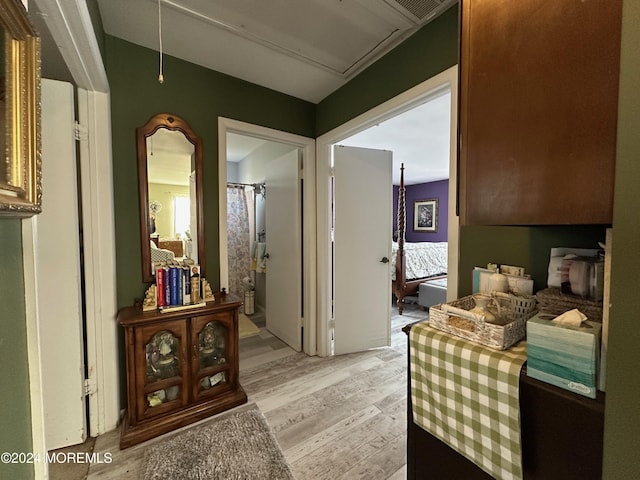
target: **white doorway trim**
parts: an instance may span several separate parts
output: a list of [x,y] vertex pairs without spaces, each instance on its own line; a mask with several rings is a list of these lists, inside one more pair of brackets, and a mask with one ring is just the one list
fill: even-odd
[[[22,220],[21,228],[22,233],[26,324],[28,356],[29,384],[30,397],[32,445],[33,451],[44,455],[46,451],[45,432],[45,419],[42,379],[41,350],[42,339],[38,321],[36,267],[35,261],[37,248],[36,236],[37,224],[35,216]],[[34,479],[48,478],[48,462],[34,462]]]
[[[78,88],[80,122],[84,125],[78,129],[82,143],[80,161],[84,164],[81,185],[84,205],[83,230],[85,238],[85,268],[87,312],[87,348],[90,374],[89,435],[96,436],[116,428],[120,415],[119,378],[117,333],[118,327],[115,318],[117,310],[115,266],[115,233],[112,176],[110,101],[108,80],[86,2],[51,2],[44,0],[35,0]],[[35,218],[22,221],[24,276],[26,293],[25,302],[30,379],[30,400],[32,415],[32,432],[33,452],[45,453],[43,418],[45,414],[42,395],[40,355],[42,344],[53,340],[40,337],[37,321],[36,291],[32,288],[35,284],[34,255],[34,238]],[[46,461],[34,465],[34,478],[46,478],[47,471]]]
[[328,332],[331,322],[332,289],[331,210],[330,206],[331,192],[330,178],[331,174],[331,149],[333,145],[376,124],[409,110],[423,103],[431,97],[440,95],[445,88],[451,90],[450,140],[449,210],[448,215],[448,274],[447,301],[456,298],[458,287],[459,220],[456,214],[457,155],[457,109],[458,87],[458,66],[456,65],[431,78],[317,138],[317,174],[317,254],[318,258],[317,271],[318,275],[317,282],[318,355],[325,356],[331,353],[331,340]]
[[304,182],[303,197],[303,221],[302,244],[303,252],[302,267],[304,274],[303,305],[303,351],[309,355],[316,355],[317,348],[316,297],[316,199],[315,188],[316,184],[315,173],[315,140],[310,138],[222,117],[218,117],[218,166],[219,188],[219,203],[220,287],[228,289],[227,210],[226,194],[227,186],[227,133],[234,133],[290,145],[301,149],[303,166],[302,177]]
[[88,381],[87,390],[89,402],[89,432],[92,437],[99,436],[117,427],[120,417],[120,381],[118,333],[119,326],[115,320],[117,315],[116,270],[114,259],[116,255],[111,136],[110,94],[77,88],[78,121],[90,134],[80,138],[81,190],[83,210],[82,215],[84,247],[86,342]]

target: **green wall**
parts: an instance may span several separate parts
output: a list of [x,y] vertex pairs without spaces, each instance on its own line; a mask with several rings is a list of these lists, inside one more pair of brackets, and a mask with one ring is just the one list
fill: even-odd
[[533,227],[507,227],[463,226],[460,230],[459,297],[472,293],[472,277],[471,272],[475,266],[486,267],[486,263],[503,263],[525,267],[525,271],[531,274],[534,281],[534,291],[546,288],[550,248],[557,247],[599,248],[598,242],[605,242],[605,226],[555,226]]
[[640,122],[640,2],[625,0],[623,6],[621,77],[619,96],[618,139],[615,180],[613,230],[611,302],[607,374],[607,392],[605,416],[605,443],[603,463],[603,479],[623,479],[640,478],[640,405],[640,375],[637,370],[640,363],[640,290],[640,215],[637,208],[640,203],[640,137],[637,132]]
[[[0,219],[0,366],[1,399],[0,404],[0,452],[32,452],[32,448],[28,361],[24,293],[24,275],[22,257],[21,221],[16,219]],[[31,464],[8,464],[0,463],[0,478],[13,479],[30,479],[35,475]]]
[[218,152],[217,133],[219,116],[225,117],[309,137],[315,137],[315,105],[166,55],[164,59],[164,84],[158,82],[158,53],[107,35],[105,40],[106,68],[111,89],[113,168],[115,208],[117,291],[119,307],[133,305],[134,299],[143,297],[146,286],[142,281],[139,225],[135,130],[156,113],[167,112],[183,117],[203,140],[204,166],[204,225],[206,240],[206,276],[215,290],[219,287],[218,198]]

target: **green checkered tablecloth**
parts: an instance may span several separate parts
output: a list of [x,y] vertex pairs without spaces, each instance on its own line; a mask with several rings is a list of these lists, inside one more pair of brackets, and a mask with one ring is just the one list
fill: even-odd
[[522,341],[507,350],[497,351],[435,329],[424,322],[413,325],[409,333],[411,390],[413,417],[415,423],[469,459],[496,479],[522,479],[519,401],[519,378],[521,369],[526,359],[526,342]]

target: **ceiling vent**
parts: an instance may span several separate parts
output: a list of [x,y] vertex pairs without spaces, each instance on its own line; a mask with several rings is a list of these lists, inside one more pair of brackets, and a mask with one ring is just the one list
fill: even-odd
[[383,0],[390,6],[411,20],[418,24],[422,24],[426,23],[443,12],[448,8],[457,2],[457,0]]

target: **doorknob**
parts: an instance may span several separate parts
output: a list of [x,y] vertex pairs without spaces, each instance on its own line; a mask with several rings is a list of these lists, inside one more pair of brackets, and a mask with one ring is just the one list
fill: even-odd
[[381,263],[385,263],[385,264],[389,262],[389,260],[386,256],[384,257],[380,260]]
[[267,259],[270,258],[270,255],[267,253],[262,257]]

